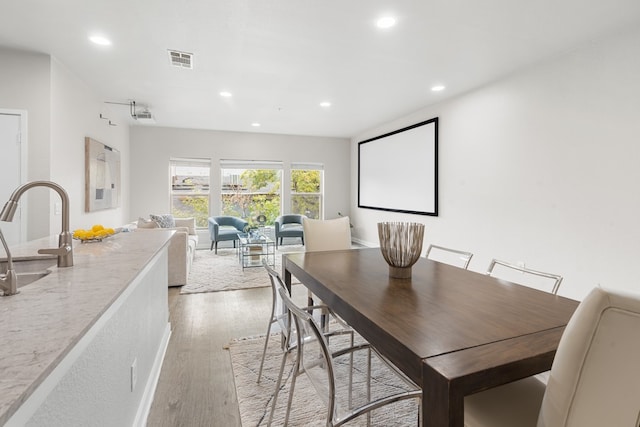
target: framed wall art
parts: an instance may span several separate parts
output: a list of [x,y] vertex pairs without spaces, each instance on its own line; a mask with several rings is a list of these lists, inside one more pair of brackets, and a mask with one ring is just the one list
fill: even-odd
[[121,190],[120,171],[121,167],[120,152],[113,148],[99,142],[89,137],[85,137],[85,211],[89,212],[120,207]]

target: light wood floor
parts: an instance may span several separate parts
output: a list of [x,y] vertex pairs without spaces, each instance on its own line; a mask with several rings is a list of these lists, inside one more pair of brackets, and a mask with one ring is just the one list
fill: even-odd
[[[233,291],[180,295],[180,288],[169,288],[169,307],[172,332],[147,424],[151,427],[176,426],[241,427],[229,352],[222,347],[234,338],[265,334],[271,307],[271,288],[262,288]],[[294,286],[294,299],[306,300],[306,287]]]

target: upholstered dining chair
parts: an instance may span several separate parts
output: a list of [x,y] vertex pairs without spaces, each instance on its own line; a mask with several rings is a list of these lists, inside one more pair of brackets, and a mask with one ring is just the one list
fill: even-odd
[[[286,291],[286,286],[278,273],[263,260],[263,265],[269,276],[272,294],[272,304],[270,320],[268,324],[264,346],[259,369],[257,382],[260,382],[269,341],[273,326],[277,325],[282,338],[283,351],[287,352],[291,351],[291,348],[287,348],[287,344],[296,345],[295,338],[289,338],[291,328],[290,315],[287,311],[277,289],[284,288]],[[337,330],[342,331],[341,334],[351,334],[351,345],[353,345],[354,332],[349,326],[336,316],[332,312],[327,306],[319,306],[305,307],[304,309],[312,313],[316,310],[322,310],[322,312],[328,314],[334,322],[333,333]]]
[[[306,309],[298,307],[290,298],[285,288],[279,288],[279,292],[287,310],[291,313],[292,325],[296,332],[289,335],[295,336],[296,344],[291,346],[296,352],[285,417],[283,425],[287,426],[295,393],[297,377],[305,373],[320,399],[326,406],[326,427],[338,427],[362,415],[367,414],[367,425],[369,425],[371,411],[402,400],[413,399],[420,399],[422,395],[421,390],[397,369],[382,357],[368,343],[351,345],[335,351],[329,347],[328,337],[332,335],[324,332],[313,317]],[[398,387],[391,393],[372,399],[371,394],[371,376],[372,356],[377,356],[375,361],[382,364],[403,383],[404,387]],[[353,374],[354,369],[365,371],[367,376],[366,385],[366,403],[355,405],[352,400]],[[272,402],[268,425],[271,425],[281,385],[281,381],[287,354],[283,354],[278,382]],[[348,398],[337,394],[340,380],[349,377]],[[367,362],[357,360],[357,369],[353,357],[360,352]],[[349,363],[341,362],[344,357],[349,357]],[[349,374],[345,376],[342,368],[349,370]],[[421,405],[418,405],[417,414]],[[366,363],[366,367],[361,364]]]
[[318,220],[306,218],[303,219],[303,227],[305,238],[305,251],[309,252],[314,251],[343,250],[342,249],[351,249],[351,232],[349,218],[347,215],[339,218],[326,220]]
[[[303,218],[303,226],[305,238],[305,252],[351,249],[351,234],[350,221],[348,216],[341,216],[340,218],[327,220],[319,220]],[[313,295],[309,291],[309,305],[313,305]]]
[[277,248],[279,243],[282,246],[284,238],[300,238],[303,246],[305,243],[303,228],[303,223],[304,215],[296,214],[287,214],[276,217],[274,224],[276,247]]
[[562,427],[576,426],[584,427],[621,426],[636,427],[640,425],[640,362],[640,294],[594,288],[580,304],[567,325],[559,343],[546,388],[533,377],[465,397],[465,426],[509,427],[513,426]]
[[425,257],[432,260],[449,264],[460,268],[467,269],[473,254],[469,252],[458,250],[436,245],[430,244],[427,249]]
[[558,290],[563,279],[562,276],[554,274],[530,269],[495,259],[493,259],[490,264],[487,270],[488,275],[504,280],[547,291],[557,295]]

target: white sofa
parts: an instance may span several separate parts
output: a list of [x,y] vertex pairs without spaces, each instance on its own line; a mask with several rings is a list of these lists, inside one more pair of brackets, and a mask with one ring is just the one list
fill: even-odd
[[138,221],[130,223],[126,227],[129,231],[136,232],[152,232],[159,229],[176,231],[172,238],[168,248],[168,286],[182,286],[187,284],[188,275],[190,271],[195,255],[198,238],[195,227],[195,218],[174,218],[175,223],[175,227],[167,228],[161,228],[157,222],[140,218]]

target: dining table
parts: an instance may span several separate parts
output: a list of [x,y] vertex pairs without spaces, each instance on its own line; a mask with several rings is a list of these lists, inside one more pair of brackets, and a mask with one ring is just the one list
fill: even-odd
[[285,284],[290,290],[293,276],[344,320],[385,357],[422,389],[422,416],[419,425],[431,427],[462,427],[464,423],[464,397],[471,394],[549,370],[564,329],[578,305],[578,301],[502,280],[484,274],[421,258],[413,265],[411,277],[405,280],[389,277],[389,268],[379,248],[361,248],[352,250],[289,253],[283,255],[282,266]]

